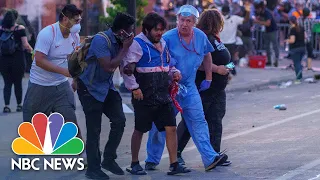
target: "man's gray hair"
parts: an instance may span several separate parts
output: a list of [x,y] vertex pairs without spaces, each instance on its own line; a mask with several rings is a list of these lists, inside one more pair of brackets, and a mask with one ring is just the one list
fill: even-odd
[[[194,24],[195,27],[198,22],[198,18],[197,18],[193,15],[192,15],[195,23]],[[179,20],[179,18],[181,15],[182,14],[178,14],[177,17],[176,23],[178,24]]]

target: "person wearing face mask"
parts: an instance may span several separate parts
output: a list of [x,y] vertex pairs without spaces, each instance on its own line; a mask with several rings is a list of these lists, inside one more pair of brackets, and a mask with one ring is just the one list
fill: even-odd
[[[82,105],[86,120],[87,135],[86,148],[88,167],[85,176],[90,179],[109,179],[108,175],[101,170],[101,167],[117,175],[124,175],[123,171],[115,161],[117,157],[116,151],[121,141],[124,130],[126,119],[123,110],[121,97],[119,93],[115,88],[112,80],[113,80],[114,71],[118,68],[126,54],[133,41],[133,31],[135,20],[133,17],[125,13],[118,13],[115,18],[112,27],[106,31],[105,30],[103,35],[97,35],[93,37],[86,59],[88,66],[80,76],[78,82],[78,88],[77,92]],[[100,141],[101,123],[103,113],[109,118],[111,127],[109,135],[109,139],[105,147],[103,154],[103,160],[101,163]]]
[[[64,116],[65,121],[77,124],[77,119],[75,113],[75,103],[74,94],[67,77],[71,77],[68,70],[67,56],[80,44],[80,40],[79,36],[81,16],[82,10],[78,9],[75,5],[67,4],[63,9],[59,17],[59,21],[42,29],[38,35],[35,47],[35,54],[30,73],[30,78],[23,106],[23,122],[31,122],[34,115],[40,112],[45,114],[48,116],[53,112],[57,112]],[[81,138],[80,127],[79,129],[78,137]]]
[[[208,171],[216,167],[219,163],[223,163],[227,160],[227,156],[224,154],[219,154],[215,151],[210,143],[208,125],[205,119],[201,98],[199,92],[210,89],[212,78],[212,71],[225,76],[228,72],[224,65],[218,66],[212,63],[211,53],[214,49],[204,32],[193,26],[195,26],[199,13],[196,8],[190,5],[183,5],[177,13],[177,27],[165,33],[163,37],[168,47],[171,57],[170,66],[174,67],[180,71],[182,78],[179,83],[186,87],[187,93],[183,94],[181,93],[176,96],[176,98],[182,109],[182,116],[186,124],[188,130],[200,154],[206,171]],[[160,133],[154,125],[149,132],[149,137],[147,145],[147,149],[146,170],[155,170],[155,166],[159,164],[165,144],[165,134],[161,132]],[[196,75],[198,69],[205,71],[205,78],[200,84],[200,89],[198,90],[195,83]],[[175,109],[175,115],[179,112]],[[177,133],[181,133],[178,128]]]
[[[167,175],[172,175],[191,172],[177,162],[177,144],[176,121],[171,98],[169,92],[169,81],[172,77],[173,80],[178,82],[181,78],[180,72],[174,68],[169,69],[170,55],[166,43],[162,37],[163,33],[166,28],[166,22],[163,17],[162,17],[156,13],[150,13],[143,19],[142,30],[143,32],[136,36],[124,60],[124,82],[127,88],[131,90],[133,95],[132,102],[135,113],[135,129],[132,136],[131,145],[132,158],[131,167],[126,170],[135,175],[145,175],[147,174],[144,169],[140,166],[138,156],[143,136],[143,134],[150,130],[154,121],[159,131],[165,131],[167,136],[166,142],[168,148],[170,163],[170,171]],[[127,67],[132,64],[136,67],[132,70],[133,74],[127,72]]]

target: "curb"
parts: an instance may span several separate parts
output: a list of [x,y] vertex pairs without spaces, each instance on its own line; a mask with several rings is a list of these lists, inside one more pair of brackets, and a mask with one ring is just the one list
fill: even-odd
[[[226,91],[227,93],[242,92],[249,92],[263,90],[268,88],[267,86],[273,85],[277,85],[283,82],[288,81],[294,81],[294,80],[293,76],[286,76],[288,77],[284,77],[280,79],[269,80],[271,81],[263,83],[258,83],[251,85],[249,85],[245,87],[227,88]],[[313,75],[307,75],[303,77],[303,79],[312,78],[314,77],[314,73]]]

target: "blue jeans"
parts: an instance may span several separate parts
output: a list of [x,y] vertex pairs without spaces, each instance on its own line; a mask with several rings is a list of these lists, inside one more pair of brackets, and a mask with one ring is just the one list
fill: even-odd
[[295,48],[291,50],[290,51],[290,57],[293,61],[295,69],[296,77],[297,81],[298,80],[302,79],[302,73],[303,69],[301,63],[303,57],[305,53],[305,47],[301,47],[299,48]]

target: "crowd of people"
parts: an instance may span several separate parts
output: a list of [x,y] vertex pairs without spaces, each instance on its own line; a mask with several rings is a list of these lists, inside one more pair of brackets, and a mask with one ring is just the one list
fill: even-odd
[[[125,87],[131,91],[135,118],[135,124],[131,140],[131,150],[132,156],[131,165],[125,170],[134,175],[146,175],[148,171],[156,170],[161,158],[166,143],[170,162],[168,176],[191,172],[181,155],[190,138],[192,138],[201,156],[205,171],[209,171],[218,166],[229,166],[231,162],[225,152],[221,151],[222,129],[222,121],[226,111],[226,88],[229,78],[229,72],[236,75],[236,70],[227,66],[230,62],[237,63],[239,55],[238,46],[239,37],[237,29],[243,32],[242,40],[250,54],[254,54],[250,38],[251,25],[257,24],[265,28],[265,36],[268,40],[268,64],[271,64],[271,44],[274,49],[276,58],[273,64],[278,65],[279,52],[277,37],[277,24],[272,12],[267,9],[263,1],[256,0],[252,3],[246,0],[243,9],[237,12],[235,7],[224,5],[221,10],[214,8],[199,13],[199,9],[191,5],[181,5],[175,14],[177,23],[176,27],[166,32],[167,22],[161,14],[154,12],[148,13],[143,20],[141,33],[134,37],[135,18],[125,13],[117,13],[111,28],[94,36],[84,60],[88,64],[79,77],[72,77],[68,67],[68,55],[79,49],[81,44],[79,36],[82,10],[71,4],[66,5],[59,15],[59,21],[42,29],[39,33],[34,50],[28,42],[25,27],[17,24],[17,16],[13,10],[8,10],[1,21],[0,34],[1,71],[5,84],[4,93],[5,105],[3,112],[8,113],[12,111],[9,107],[12,86],[14,83],[18,106],[16,111],[23,111],[23,122],[31,122],[33,115],[39,112],[49,115],[54,112],[61,113],[67,122],[77,123],[74,94],[76,90],[86,118],[86,139],[85,152],[81,155],[87,159],[86,177],[90,179],[109,179],[108,175],[103,172],[101,168],[118,175],[125,175],[123,171],[116,162],[117,150],[122,138],[126,122],[126,118],[123,111],[121,95],[114,86],[112,78],[115,71],[119,66],[124,80]],[[291,25],[286,42],[290,44],[290,56],[293,60],[298,83],[302,77],[301,60],[310,41],[310,32],[305,28],[310,27],[311,21],[306,20],[310,13],[306,7],[302,12],[302,18],[293,15],[288,18]],[[34,60],[31,67],[28,88],[22,106],[22,80],[25,67],[25,51],[34,53]],[[102,114],[109,118],[111,128],[101,161],[100,140]],[[139,163],[139,153],[143,135],[148,132],[149,137],[147,144],[147,156],[144,169]],[[177,113],[181,112],[182,120],[177,127],[176,119]],[[68,78],[73,78],[72,84],[69,83]],[[77,137],[82,138],[81,130]],[[250,15],[254,7],[254,14]]]
[[[259,54],[264,51],[266,52],[267,60],[266,65],[278,67],[280,55],[280,49],[285,50],[286,42],[290,35],[290,18],[295,17],[301,27],[303,27],[306,34],[305,42],[308,54],[307,69],[313,71],[311,61],[316,57],[313,53],[313,49],[319,41],[315,38],[314,25],[320,21],[320,5],[318,1],[300,0],[290,1],[292,0],[270,1],[266,2],[262,0],[226,0],[220,1],[221,0],[211,3],[207,3],[205,8],[196,8],[199,10],[216,8],[223,14],[225,24],[221,34],[221,40],[228,48],[231,54],[233,62],[238,63],[240,59],[245,59],[247,63],[250,55]],[[176,22],[171,20],[172,11],[177,12],[184,1],[180,0],[171,6],[161,3],[163,1],[157,1],[154,7],[154,12],[161,12],[167,20],[169,22],[175,23]],[[236,75],[236,70],[232,70],[232,74]]]

